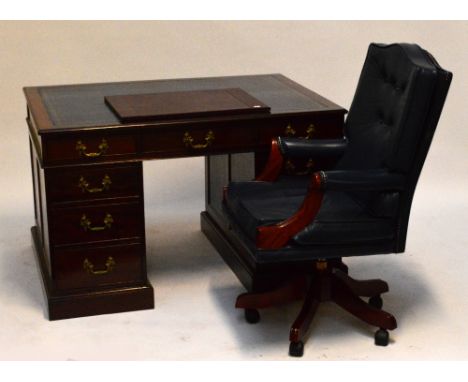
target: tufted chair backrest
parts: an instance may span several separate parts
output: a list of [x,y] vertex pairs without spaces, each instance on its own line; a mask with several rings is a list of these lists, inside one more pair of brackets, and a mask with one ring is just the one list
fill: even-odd
[[370,44],[368,52],[346,123],[345,132],[349,142],[348,150],[337,166],[341,169],[375,169],[382,168],[405,173],[410,171],[424,129],[429,127],[426,122],[437,80],[437,69],[427,53],[418,46],[410,44],[394,44],[388,45]]
[[415,188],[434,134],[448,91],[452,78],[452,73],[442,69],[432,55],[415,44],[370,44],[369,49],[345,126],[345,134],[348,140],[348,148],[338,164],[336,169],[383,169],[407,175],[407,188],[401,192],[363,193],[355,196],[376,216],[395,218],[396,228],[395,252],[403,252],[405,248],[409,216]]

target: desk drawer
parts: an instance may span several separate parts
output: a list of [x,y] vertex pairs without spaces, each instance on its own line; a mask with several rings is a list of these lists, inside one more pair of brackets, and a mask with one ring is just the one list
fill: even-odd
[[47,191],[51,203],[73,201],[108,198],[135,196],[141,195],[141,163],[136,164],[106,166],[101,165],[54,168],[46,169]]
[[286,120],[283,124],[261,129],[260,134],[260,142],[264,144],[271,144],[271,139],[280,136],[284,136],[309,139],[325,139],[338,138],[343,136],[343,126],[344,120],[342,115],[325,115],[323,116],[319,116],[304,118],[296,118],[292,120]]
[[144,260],[143,262],[145,250],[144,244],[138,243],[131,244],[106,246],[95,246],[87,248],[79,247],[64,248],[55,251],[54,264],[54,278],[56,289],[69,289],[93,287],[103,287],[118,284],[130,284],[144,281],[145,275]]
[[96,133],[92,134],[88,133],[82,136],[78,134],[70,135],[67,137],[61,137],[43,138],[43,155],[45,163],[54,162],[77,162],[86,163],[114,159],[122,157],[130,157],[136,153],[136,145],[134,136],[123,134],[102,134]]
[[236,151],[247,151],[256,148],[258,140],[258,128],[254,126],[238,124],[239,125],[229,125],[221,127],[203,128],[185,128],[177,129],[161,128],[161,130],[156,132],[143,133],[141,137],[141,147],[144,154],[159,154],[163,157],[178,157],[204,155],[217,152]]
[[107,204],[66,208],[55,208],[51,209],[49,224],[51,243],[54,245],[60,245],[86,243],[142,237],[144,237],[144,218],[142,205],[139,201],[133,203]]

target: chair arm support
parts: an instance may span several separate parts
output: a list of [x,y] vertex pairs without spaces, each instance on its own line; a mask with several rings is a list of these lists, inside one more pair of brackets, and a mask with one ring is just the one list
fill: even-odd
[[282,169],[283,165],[283,156],[279,148],[278,142],[276,138],[272,139],[270,154],[266,165],[261,174],[254,179],[260,181],[275,181],[278,177]]
[[406,187],[404,175],[396,173],[391,173],[386,170],[377,169],[379,170],[351,170],[349,171],[343,170],[321,171],[317,173],[320,176],[322,189],[332,191],[397,191],[402,190]]
[[347,142],[346,138],[338,139],[331,139],[309,140],[302,138],[298,138],[278,137],[278,144],[282,154],[286,157],[309,158],[339,158],[344,152],[347,147]]
[[319,173],[314,173],[311,178],[307,195],[298,211],[288,219],[271,226],[261,226],[257,228],[256,245],[257,249],[277,249],[285,246],[291,238],[306,227],[315,217],[320,207],[322,201],[323,195],[321,188],[321,178]]

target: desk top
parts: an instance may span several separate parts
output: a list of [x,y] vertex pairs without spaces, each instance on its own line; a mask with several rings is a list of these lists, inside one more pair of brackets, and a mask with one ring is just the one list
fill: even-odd
[[[104,96],[200,90],[235,88],[240,88],[271,108],[271,113],[257,116],[260,118],[269,118],[281,115],[297,115],[311,113],[346,113],[346,110],[321,96],[280,74],[197,78],[106,83],[32,87],[24,88],[29,109],[33,116],[36,123],[36,128],[39,134],[62,131],[69,131],[99,127],[122,126],[128,127],[133,123],[122,123],[105,103]],[[155,122],[149,121],[145,123],[138,123],[138,126],[164,124],[169,121]],[[225,118],[242,118],[242,116],[222,116],[220,117],[203,117],[218,120]]]

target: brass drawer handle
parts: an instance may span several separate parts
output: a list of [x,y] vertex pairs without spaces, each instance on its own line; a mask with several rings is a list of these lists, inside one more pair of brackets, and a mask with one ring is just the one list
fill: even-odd
[[110,186],[112,183],[111,178],[106,174],[101,181],[102,187],[90,187],[89,183],[88,183],[82,175],[79,180],[78,186],[82,191],[84,194],[85,192],[92,193],[97,193],[109,190]]
[[[310,124],[306,130],[306,136],[304,137],[300,137],[298,138],[310,139],[312,138],[316,131],[315,125],[314,124]],[[296,130],[293,129],[291,125],[289,123],[284,132],[285,136],[294,137],[296,133]]]
[[80,156],[83,156],[91,158],[99,157],[106,153],[109,148],[109,146],[106,140],[107,139],[102,139],[101,142],[98,147],[99,151],[97,152],[86,153],[87,147],[83,143],[81,140],[77,141],[76,146],[77,147],[75,147],[78,152]]
[[98,226],[92,227],[91,224],[92,224],[89,218],[87,218],[86,214],[83,214],[80,221],[80,225],[84,230],[85,231],[102,231],[106,229],[110,229],[112,225],[114,222],[113,217],[108,212],[103,219],[104,226]]
[[291,124],[288,124],[284,132],[285,136],[293,137],[296,133],[296,131],[292,128]]
[[212,144],[215,139],[214,133],[211,129],[207,134],[204,139],[206,143],[200,144],[194,144],[194,139],[190,134],[188,131],[184,133],[183,141],[184,145],[188,148],[197,149],[204,149],[208,147]]
[[296,169],[296,165],[290,160],[288,159],[285,164],[285,172],[290,175],[309,175],[314,171],[315,163],[313,159],[309,159],[305,166],[305,167],[304,171],[300,171]]
[[314,124],[310,124],[308,128],[306,130],[306,135],[305,139],[311,139],[315,133],[316,131],[315,126]]
[[116,263],[112,256],[111,258],[109,255],[105,264],[105,269],[95,270],[94,268],[94,264],[93,264],[86,258],[83,263],[83,267],[85,271],[89,274],[94,275],[104,275],[109,273],[115,268],[113,267],[117,264]]

